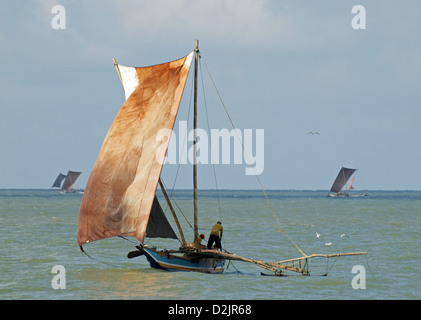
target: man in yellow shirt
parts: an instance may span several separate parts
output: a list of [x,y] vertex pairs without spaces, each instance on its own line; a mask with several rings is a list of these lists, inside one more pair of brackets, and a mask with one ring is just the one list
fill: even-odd
[[211,249],[212,246],[215,241],[216,248],[222,251],[221,242],[221,240],[223,232],[223,228],[220,221],[218,221],[212,228],[210,235],[208,240],[207,249]]

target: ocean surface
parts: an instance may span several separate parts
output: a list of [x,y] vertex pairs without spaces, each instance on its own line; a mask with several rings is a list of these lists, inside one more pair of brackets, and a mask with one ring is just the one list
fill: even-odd
[[[48,190],[0,190],[0,227],[1,231],[0,264],[0,300],[46,299],[50,300],[167,299],[187,300],[204,299],[236,300],[321,299],[357,300],[374,299],[399,299],[412,300],[421,298],[421,191],[367,191],[368,196],[363,198],[328,198],[325,191],[267,191],[270,205],[261,191],[231,190],[219,191],[219,196],[213,191],[199,191],[199,231],[208,237],[212,224],[221,219],[224,227],[223,247],[228,251],[246,257],[269,261],[278,261],[302,256],[292,241],[305,253],[367,252],[367,255],[336,258],[313,258],[309,265],[311,276],[304,276],[288,273],[288,277],[262,276],[267,271],[256,266],[241,262],[230,263],[224,274],[216,275],[187,272],[169,272],[151,269],[145,257],[127,258],[127,253],[135,249],[136,239],[119,237],[89,243],[84,248],[89,257],[80,251],[76,239],[78,214],[83,193],[65,194]],[[192,212],[191,191],[178,190],[173,193],[178,214],[187,239],[192,239]],[[179,245],[178,240],[146,239],[148,244],[175,250]],[[161,201],[163,209],[166,209],[165,201]]]

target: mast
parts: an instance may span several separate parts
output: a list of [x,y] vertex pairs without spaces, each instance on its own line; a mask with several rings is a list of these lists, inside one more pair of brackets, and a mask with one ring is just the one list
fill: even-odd
[[197,196],[197,153],[196,155],[197,149],[197,84],[198,62],[199,51],[198,44],[198,40],[196,40],[194,52],[195,52],[195,58],[194,81],[194,117],[193,130],[194,134],[193,155],[193,176],[194,198],[194,242],[198,241],[198,219]]

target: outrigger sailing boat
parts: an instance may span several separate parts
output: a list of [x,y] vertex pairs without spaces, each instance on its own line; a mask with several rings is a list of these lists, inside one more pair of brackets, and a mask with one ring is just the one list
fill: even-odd
[[[328,196],[333,197],[363,197],[368,195],[366,194],[358,194],[350,195],[349,191],[353,189],[352,185],[356,175],[354,173],[358,170],[356,169],[342,167],[339,172],[330,190],[329,191]],[[343,189],[347,182],[351,177],[354,174],[354,175],[347,188],[345,192],[342,192]]]
[[[197,74],[199,57],[198,40],[193,52],[180,59],[166,63],[145,67],[127,67],[114,62],[125,92],[126,100],[117,115],[106,136],[88,181],[80,208],[77,239],[81,250],[85,252],[83,246],[89,242],[116,236],[133,236],[140,242],[136,250],[129,253],[128,258],[145,255],[151,267],[167,270],[178,270],[211,273],[222,273],[226,260],[237,260],[255,264],[280,276],[284,269],[308,275],[307,263],[309,258],[367,254],[363,252],[356,253],[320,254],[307,255],[293,243],[301,251],[302,257],[276,262],[269,262],[247,258],[225,252],[203,248],[198,240],[197,179],[196,154],[196,135],[193,143],[194,242],[187,243],[160,177],[169,139],[163,142],[156,139],[158,131],[164,129],[172,130],[178,110],[191,63],[194,57],[194,130],[197,126]],[[162,210],[155,194],[158,183],[171,211],[178,229],[182,245],[176,250],[158,250],[144,244],[145,236],[150,237],[177,238]],[[293,265],[298,262],[298,266]]]

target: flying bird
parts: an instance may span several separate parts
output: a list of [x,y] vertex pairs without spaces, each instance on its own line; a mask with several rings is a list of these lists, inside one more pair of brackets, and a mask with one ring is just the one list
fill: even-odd
[[320,236],[320,234],[316,232],[316,237],[319,238]]
[[320,135],[318,132],[314,131],[310,131],[308,132],[307,133],[307,134],[316,135]]

